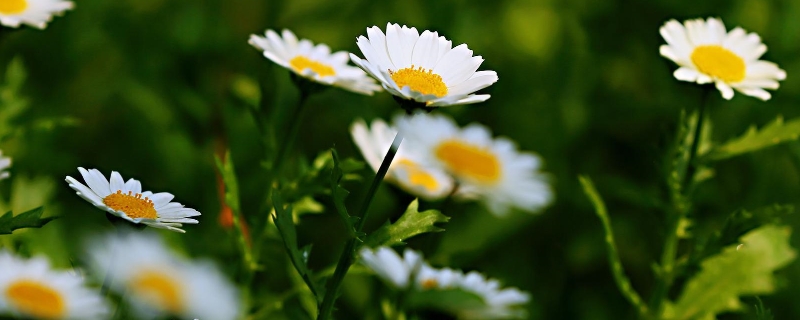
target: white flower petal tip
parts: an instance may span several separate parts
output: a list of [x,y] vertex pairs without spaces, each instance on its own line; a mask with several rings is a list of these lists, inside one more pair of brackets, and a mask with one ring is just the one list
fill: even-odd
[[151,227],[171,230],[183,233],[186,231],[180,229],[183,223],[198,224],[197,220],[188,218],[201,215],[197,210],[186,208],[181,204],[176,202],[171,202],[173,195],[165,192],[155,194],[149,191],[142,191],[140,182],[134,179],[129,179],[126,183],[118,172],[112,172],[109,182],[98,169],[78,169],[87,185],[68,175],[65,180],[72,189],[82,198],[104,211],[135,224],[143,224]]
[[773,63],[759,59],[768,50],[756,33],[749,33],[738,27],[728,32],[720,18],[708,18],[707,20],[699,19],[687,20],[682,24],[675,20],[668,21],[658,30],[668,44],[660,46],[659,51],[662,56],[675,62],[680,68],[674,72],[675,79],[702,84],[714,83],[724,99],[729,100],[734,96],[734,91],[766,101],[772,96],[763,89],[777,90],[779,86],[778,81],[786,80],[786,72]]
[[74,3],[70,1],[58,0],[3,0],[0,6],[0,24],[7,27],[16,28],[23,24],[39,29],[45,29],[48,23],[52,20],[53,16],[61,15],[66,11],[74,8]]
[[359,36],[356,40],[364,59],[351,54],[351,60],[373,77],[388,91],[394,95],[406,100],[413,101],[425,107],[434,107],[478,103],[486,99],[473,99],[474,93],[495,83],[498,79],[495,71],[477,71],[483,61],[482,56],[473,56],[473,52],[464,44],[452,48],[452,42],[432,31],[426,30],[420,34],[416,28],[387,23],[385,34],[378,26],[367,28],[367,36]]
[[272,30],[267,30],[264,36],[251,35],[248,43],[262,52],[264,57],[302,77],[324,85],[339,87],[352,92],[367,95],[383,90],[377,83],[359,68],[348,65],[349,53],[342,51],[331,53],[330,48],[324,44],[314,45],[311,41],[304,39],[298,39],[290,30],[283,30],[281,35]]
[[0,303],[2,313],[10,313],[14,318],[55,319],[108,319],[110,308],[106,302],[100,295],[98,290],[87,286],[83,278],[71,272],[53,270],[46,259],[42,257],[27,259],[17,257],[3,250],[0,250]]
[[0,180],[8,178],[10,175],[8,171],[6,170],[10,168],[12,163],[12,159],[8,157],[3,157],[2,155],[2,151],[0,151]]

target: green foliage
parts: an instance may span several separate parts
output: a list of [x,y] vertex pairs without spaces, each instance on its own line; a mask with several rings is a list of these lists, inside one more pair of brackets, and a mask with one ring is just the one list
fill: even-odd
[[725,159],[739,155],[760,150],[768,147],[787,142],[797,140],[800,136],[800,118],[793,119],[788,122],[784,122],[783,117],[779,115],[776,119],[759,130],[755,126],[751,126],[746,133],[739,137],[732,139],[725,143],[714,147],[700,159],[708,161],[713,161]]
[[345,199],[349,194],[349,191],[342,187],[341,184],[345,172],[340,163],[339,157],[335,149],[331,148],[331,152],[333,160],[333,168],[330,177],[330,182],[331,194],[337,212],[338,212],[346,226],[348,234],[352,237],[359,237],[363,235],[356,231],[355,225],[360,218],[358,217],[350,216],[344,203]]
[[728,246],[721,253],[708,258],[702,262],[702,271],[689,280],[676,303],[665,310],[664,318],[677,320],[703,318],[709,318],[720,313],[741,309],[740,296],[772,293],[775,289],[774,271],[785,266],[794,259],[796,254],[789,244],[790,228],[773,225],[765,225],[746,234],[740,238],[741,244]]
[[758,302],[759,303],[754,306],[755,312],[755,316],[754,320],[774,320],[774,316],[772,313],[770,309],[767,309],[760,298],[756,297],[756,298]]
[[484,300],[477,294],[459,289],[444,289],[440,290],[433,290],[415,291],[409,297],[407,302],[408,308],[412,310],[423,309],[444,310],[454,313],[469,312],[469,310],[477,310],[482,308],[487,305]]
[[251,250],[251,246],[247,242],[244,229],[244,222],[242,217],[239,194],[239,185],[235,173],[233,162],[230,155],[230,152],[226,152],[224,159],[215,158],[218,171],[222,177],[225,188],[225,201],[232,211],[233,224],[237,234],[238,245],[242,253],[243,264],[251,271],[259,268],[258,263],[253,257]]
[[275,207],[275,213],[273,217],[278,230],[281,235],[287,253],[293,265],[308,287],[318,300],[322,298],[324,294],[320,293],[320,288],[313,279],[307,264],[311,249],[311,245],[306,246],[301,249],[298,246],[296,231],[291,206],[284,208],[284,203],[280,191],[273,191],[272,199]]
[[387,246],[392,246],[405,243],[403,241],[414,236],[424,233],[431,232],[440,232],[445,230],[434,225],[437,223],[444,223],[451,219],[437,210],[427,210],[422,212],[418,212],[419,202],[415,199],[407,208],[403,215],[394,223],[387,223],[380,228],[369,235],[365,241],[365,245],[370,247]]
[[14,216],[11,210],[0,217],[0,235],[7,234],[12,234],[14,230],[26,228],[40,228],[52,220],[57,219],[54,217],[40,218],[44,212],[44,207],[40,207],[24,212],[18,215]]

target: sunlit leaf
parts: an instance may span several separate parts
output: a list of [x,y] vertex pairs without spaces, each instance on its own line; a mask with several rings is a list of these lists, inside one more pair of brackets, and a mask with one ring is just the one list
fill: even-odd
[[682,293],[676,302],[665,309],[664,318],[677,320],[703,318],[708,318],[719,313],[738,310],[742,304],[739,298],[746,295],[759,295],[772,293],[775,289],[774,271],[785,266],[794,259],[796,254],[789,244],[790,228],[773,225],[765,225],[742,236],[739,244],[728,246],[719,254],[710,257],[702,262],[702,270],[688,281]]
[[784,122],[782,116],[778,116],[775,120],[758,130],[755,126],[750,127],[745,134],[713,148],[701,158],[704,160],[719,160],[728,158],[746,153],[757,151],[768,147],[787,142],[797,140],[800,136],[800,118]]
[[311,273],[306,264],[307,258],[310,252],[310,246],[306,246],[302,250],[298,248],[297,236],[292,211],[292,206],[284,207],[284,203],[280,192],[275,190],[272,197],[275,208],[274,220],[278,230],[283,240],[287,254],[288,254],[293,265],[308,287],[317,298],[321,300],[322,296],[317,285],[311,278]]
[[403,243],[404,240],[423,233],[444,231],[444,229],[435,226],[436,223],[442,223],[447,222],[450,218],[444,215],[437,210],[428,210],[421,212],[418,211],[418,200],[414,200],[408,207],[404,214],[393,224],[386,224],[368,236],[364,243],[370,247],[385,246],[391,246]]
[[10,234],[15,230],[25,228],[40,228],[52,220],[57,219],[54,217],[40,218],[44,212],[44,207],[39,207],[14,216],[11,211],[10,211],[0,217],[0,234]]

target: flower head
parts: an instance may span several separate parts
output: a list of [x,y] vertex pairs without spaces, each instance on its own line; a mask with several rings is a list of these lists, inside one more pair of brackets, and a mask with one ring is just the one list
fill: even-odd
[[425,157],[421,162],[439,167],[453,175],[459,184],[456,196],[467,198],[481,198],[493,213],[500,215],[507,213],[510,208],[514,207],[529,211],[536,211],[552,201],[553,195],[544,175],[538,171],[542,164],[538,156],[532,153],[519,152],[514,142],[505,138],[493,138],[489,129],[479,124],[472,124],[460,129],[451,119],[441,115],[430,115],[421,113],[410,117],[399,117],[396,122],[398,129],[406,136],[408,145],[417,146]]
[[660,46],[660,54],[681,66],[673,74],[678,80],[692,82],[700,84],[713,83],[725,99],[731,99],[734,94],[734,89],[744,94],[764,100],[770,99],[772,95],[763,89],[779,89],[779,80],[786,79],[786,73],[774,63],[758,59],[768,50],[757,34],[747,32],[738,26],[728,33],[721,19],[709,18],[705,21],[701,19],[687,20],[682,24],[675,20],[668,21],[659,30],[667,45]]
[[166,229],[179,232],[186,232],[181,229],[183,223],[198,224],[197,220],[188,218],[201,215],[198,211],[185,207],[179,203],[170,201],[175,197],[167,192],[153,193],[149,191],[142,192],[141,182],[130,178],[126,183],[118,172],[112,171],[109,181],[98,169],[90,169],[78,168],[87,185],[82,184],[68,175],[66,180],[71,188],[75,190],[79,196],[101,209],[121,218],[137,224],[141,223],[152,227]]
[[266,37],[251,35],[249,43],[258,49],[263,51],[263,55],[270,60],[299,75],[318,83],[340,87],[353,92],[369,95],[382,89],[361,70],[348,64],[348,53],[343,51],[331,53],[330,48],[324,44],[315,45],[310,41],[306,39],[299,40],[290,30],[282,30],[282,37],[272,30],[266,30]]
[[190,319],[236,319],[239,312],[239,304],[236,290],[212,264],[205,262],[192,262],[176,257],[155,234],[136,232],[110,235],[92,242],[89,248],[89,259],[96,274],[108,274],[111,289],[124,294],[125,298],[130,300],[136,312],[142,317],[151,318],[167,315]]
[[99,319],[106,318],[109,310],[106,304],[97,291],[85,287],[84,280],[80,277],[71,273],[52,270],[47,260],[42,257],[23,259],[16,257],[4,251],[0,251],[0,306],[0,313],[11,314],[17,317],[44,319]]
[[65,11],[74,8],[74,3],[70,1],[58,0],[4,0],[0,2],[0,24],[10,27],[17,28],[23,23],[39,29],[44,29],[54,15],[60,15]]
[[[420,149],[407,143],[401,144],[385,179],[395,184],[411,194],[429,200],[434,200],[443,198],[450,194],[454,186],[454,181],[443,169],[425,165],[419,160],[424,157],[419,153]],[[373,170],[377,171],[383,159],[390,147],[397,132],[395,128],[388,125],[383,120],[375,119],[369,128],[363,120],[355,121],[351,127],[351,134],[356,144],[364,157]]]
[[397,289],[406,289],[409,285],[411,275],[415,274],[422,264],[421,255],[413,250],[407,249],[402,258],[393,250],[387,247],[381,247],[377,249],[362,248],[360,252],[360,256],[364,264],[375,272],[383,281]]
[[415,101],[429,107],[445,106],[477,103],[489,99],[490,95],[475,95],[474,92],[489,86],[499,79],[495,71],[476,71],[484,60],[481,56],[475,56],[465,43],[452,48],[452,42],[436,32],[425,30],[421,34],[414,28],[388,23],[385,34],[376,25],[367,29],[367,37],[358,36],[357,43],[365,59],[361,59],[353,54],[349,55],[353,62],[379,81],[386,90],[402,99]]
[[508,288],[502,289],[498,280],[486,278],[483,274],[473,271],[466,274],[461,274],[460,279],[458,281],[458,287],[464,290],[475,294],[482,298],[485,303],[485,307],[472,310],[465,311],[462,317],[472,319],[489,319],[512,318],[519,318],[524,316],[521,310],[517,310],[513,307],[528,303],[530,299],[530,295],[515,288]]
[[5,179],[9,177],[9,171],[5,171],[10,167],[12,162],[11,158],[2,156],[2,151],[0,151],[0,180]]

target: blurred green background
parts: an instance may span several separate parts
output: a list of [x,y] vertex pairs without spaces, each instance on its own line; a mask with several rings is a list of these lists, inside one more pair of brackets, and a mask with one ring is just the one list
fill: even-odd
[[[63,180],[66,175],[79,176],[76,167],[97,168],[107,175],[113,170],[142,181],[145,189],[174,193],[177,201],[203,212],[198,226],[187,226],[185,235],[162,232],[191,255],[211,257],[220,262],[238,258],[233,235],[217,223],[220,210],[214,161],[215,149],[229,147],[239,176],[244,214],[253,220],[266,189],[259,163],[265,154],[246,102],[233,92],[235,82],[257,80],[265,96],[261,105],[282,118],[298,96],[285,70],[273,64],[246,42],[250,34],[263,34],[264,30],[288,28],[301,37],[360,55],[354,39],[371,26],[393,22],[438,31],[456,44],[465,43],[485,60],[481,69],[497,71],[500,81],[483,91],[493,95],[486,103],[437,110],[454,117],[461,126],[476,121],[518,142],[520,149],[540,154],[557,196],[554,204],[539,214],[516,213],[501,220],[474,203],[453,203],[440,209],[451,218],[444,233],[423,236],[409,242],[410,246],[424,251],[434,265],[476,270],[531,293],[530,319],[635,319],[635,313],[618,292],[608,270],[601,226],[577,182],[578,173],[591,176],[608,204],[622,259],[635,288],[647,298],[655,286],[651,266],[660,257],[665,228],[663,163],[681,109],[692,110],[700,103],[701,87],[673,79],[674,64],[658,55],[659,27],[668,20],[715,16],[722,18],[729,30],[737,25],[760,35],[769,49],[764,59],[778,63],[789,75],[768,103],[738,93],[730,102],[713,93],[709,110],[716,142],[742,134],[750,124],[762,126],[780,114],[789,120],[800,116],[800,1],[765,1],[502,0],[490,1],[393,1],[121,0],[111,1],[85,0],[41,31],[33,29],[3,30],[0,46],[0,68],[5,68],[14,57],[21,57],[29,74],[23,90],[31,106],[16,122],[22,125],[43,119],[73,118],[78,124],[31,130],[1,144],[2,152],[13,157],[12,180],[0,182],[0,189],[19,211],[46,204],[47,214],[64,216],[40,230],[28,230],[15,235],[23,251],[48,253],[60,267],[81,259],[83,243],[93,235],[111,229],[103,214],[75,195]],[[791,143],[718,163],[715,179],[700,186],[693,216],[697,235],[717,227],[734,210],[773,204],[797,204],[800,194],[800,143]],[[329,90],[311,98],[292,157],[309,159],[335,145],[341,156],[360,158],[347,129],[355,119],[389,118],[400,112],[388,92],[369,97],[338,90]],[[310,264],[317,271],[334,264],[344,243],[344,229],[330,206],[327,213],[304,216],[299,225],[300,245],[314,243]],[[780,271],[781,290],[763,299],[778,319],[800,319],[800,263]],[[377,301],[369,300],[369,290],[377,288],[373,277],[355,276],[346,280],[337,315],[340,319],[358,318],[377,310]],[[385,184],[371,207],[370,230],[401,214],[412,198]],[[276,295],[287,288],[286,259],[280,245],[266,246],[274,257],[258,280]],[[352,208],[358,205],[366,183],[350,183]],[[787,220],[797,231],[800,221],[796,214]],[[723,318],[749,319],[748,313]],[[794,236],[793,245],[800,248],[800,237]],[[421,209],[440,206],[422,202]],[[331,200],[320,197],[316,200],[329,205]],[[276,127],[280,139],[285,129]]]

